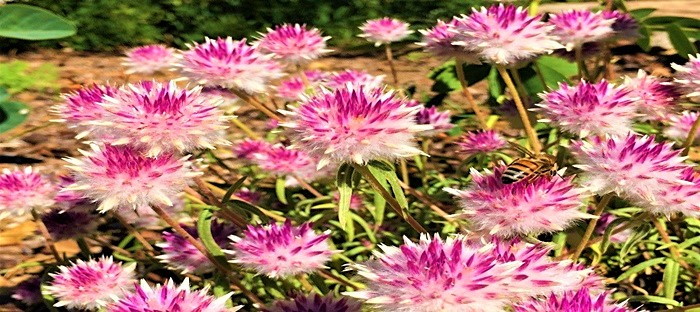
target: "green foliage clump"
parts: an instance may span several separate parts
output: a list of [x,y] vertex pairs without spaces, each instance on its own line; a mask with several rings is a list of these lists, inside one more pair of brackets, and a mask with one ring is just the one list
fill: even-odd
[[21,61],[13,61],[6,63],[0,63],[0,87],[4,88],[11,94],[17,93],[26,90],[44,90],[57,88],[58,70],[53,64],[43,64],[34,69],[30,68],[29,63]]

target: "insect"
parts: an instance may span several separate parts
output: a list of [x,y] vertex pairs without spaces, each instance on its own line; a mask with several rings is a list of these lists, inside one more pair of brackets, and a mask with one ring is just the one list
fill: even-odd
[[526,155],[526,157],[516,159],[509,164],[501,177],[502,184],[510,184],[525,180],[530,181],[540,176],[547,175],[555,175],[557,171],[556,159],[554,156],[544,153],[535,154],[519,145],[511,142],[509,142],[512,146]]

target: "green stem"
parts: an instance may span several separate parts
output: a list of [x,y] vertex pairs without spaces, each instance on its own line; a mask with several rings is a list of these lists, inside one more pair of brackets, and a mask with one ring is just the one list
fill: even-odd
[[496,68],[503,79],[511,94],[515,103],[516,107],[518,111],[530,144],[533,150],[536,154],[541,152],[542,146],[537,137],[537,135],[530,121],[527,113],[517,89],[504,66],[497,66]]
[[572,260],[575,261],[579,258],[585,248],[595,229],[599,217],[612,199],[614,195],[613,193],[608,193],[602,197],[600,201],[597,205],[594,214],[595,218],[591,219],[589,222],[585,232],[574,253],[572,256]]

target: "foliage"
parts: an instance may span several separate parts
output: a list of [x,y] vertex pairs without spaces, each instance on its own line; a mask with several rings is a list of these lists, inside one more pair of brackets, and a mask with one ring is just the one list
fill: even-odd
[[75,34],[76,30],[74,26],[67,20],[48,11],[35,7],[19,4],[11,4],[0,6],[0,36],[5,37],[28,40],[40,40],[64,38]]
[[29,63],[22,61],[16,60],[6,63],[0,63],[0,87],[6,88],[8,92],[12,94],[28,90],[40,90],[54,89],[58,87],[57,81],[58,79],[58,70],[53,64],[42,64],[35,68],[31,68]]

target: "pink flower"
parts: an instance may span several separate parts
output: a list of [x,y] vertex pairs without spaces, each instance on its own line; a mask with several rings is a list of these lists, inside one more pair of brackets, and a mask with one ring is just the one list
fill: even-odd
[[350,83],[354,85],[360,85],[365,87],[365,89],[371,89],[380,88],[384,79],[384,75],[373,76],[365,71],[361,70],[346,69],[346,70],[339,72],[331,73],[327,79],[323,81],[322,85],[330,89],[344,88]]
[[634,39],[639,36],[639,23],[628,13],[623,12],[615,10],[610,11],[602,11],[603,18],[608,19],[614,19],[614,23],[610,26],[614,32],[614,39]]
[[513,65],[520,62],[527,61],[541,54],[548,54],[557,49],[562,47],[551,34],[552,26],[541,21],[541,16],[530,16],[527,11],[520,6],[498,4],[487,8],[483,7],[479,10],[474,9],[470,16],[463,15],[456,19],[454,30],[458,35],[454,44],[462,46],[467,49],[473,49],[486,62],[502,65]]
[[234,193],[234,195],[242,200],[252,204],[255,205],[261,204],[260,203],[263,198],[264,194],[260,192],[256,191],[253,191],[246,188],[242,188],[240,189]]
[[[162,236],[164,241],[156,245],[161,248],[163,253],[162,255],[156,256],[162,263],[167,264],[169,268],[183,273],[184,274],[190,273],[199,275],[213,271],[215,267],[205,255],[183,237],[175,233],[165,231]],[[223,249],[228,241],[227,237],[235,232],[234,227],[222,223],[214,222],[211,226],[212,235],[215,242]],[[199,237],[196,227],[182,226],[186,231],[195,238]]]
[[[56,106],[52,107],[52,111],[61,118],[56,122],[64,122],[71,128],[78,128],[81,130],[88,130],[82,123],[99,121],[103,119],[107,112],[98,104],[103,101],[106,96],[114,96],[118,89],[108,85],[100,85],[94,84],[81,89],[75,92],[63,95],[64,102]],[[79,138],[85,136],[87,131],[78,135]]]
[[166,285],[149,286],[145,280],[141,280],[140,285],[136,285],[135,291],[108,307],[107,312],[141,312],[164,311],[221,312],[234,312],[239,310],[241,306],[230,308],[225,307],[227,301],[233,293],[229,293],[218,298],[208,295],[209,288],[205,287],[199,290],[194,291],[190,290],[189,278],[185,278],[183,282],[177,287],[170,278]]
[[335,298],[332,293],[322,296],[316,293],[305,295],[298,295],[288,300],[281,300],[276,302],[268,307],[262,309],[262,312],[361,312],[361,307],[360,303],[345,297],[341,298]]
[[648,75],[644,71],[640,69],[636,78],[626,77],[622,85],[631,91],[630,96],[636,98],[639,112],[643,114],[643,119],[650,120],[666,120],[676,107],[676,102],[680,95],[672,84],[664,81],[657,77]]
[[287,220],[284,224],[271,224],[264,226],[249,226],[244,232],[242,237],[232,235],[230,238],[233,242],[233,246],[235,258],[232,262],[254,270],[259,273],[274,277],[284,277],[312,271],[324,267],[324,263],[329,260],[334,251],[330,250],[327,240],[330,235],[329,231],[319,235],[312,230],[310,224],[306,223],[299,226],[292,226],[291,221]]
[[166,84],[148,81],[144,81],[137,84],[128,85],[122,88],[113,96],[107,96],[101,105],[109,112],[103,119],[91,124],[98,134],[103,133],[111,135],[117,138],[111,144],[122,144],[129,143],[147,149],[149,156],[153,157],[162,153],[179,152],[188,152],[201,148],[213,149],[215,144],[227,144],[223,130],[227,128],[226,123],[229,118],[216,108],[221,103],[214,101],[209,97],[201,95],[201,87],[196,87],[190,90],[178,88],[174,82]]
[[582,211],[584,196],[584,191],[576,187],[572,183],[573,177],[563,178],[557,175],[552,177],[542,176],[531,181],[525,180],[505,185],[501,181],[501,177],[506,168],[505,166],[495,167],[495,172],[484,175],[472,169],[471,175],[473,180],[473,185],[464,191],[447,189],[451,193],[459,198],[462,214],[472,221],[478,231],[489,231],[490,234],[505,237],[560,231],[581,219],[592,217]]
[[680,151],[674,150],[671,143],[654,143],[654,137],[640,137],[629,133],[626,137],[611,137],[606,139],[595,137],[588,141],[575,142],[572,150],[579,164],[574,166],[584,171],[579,175],[584,186],[591,191],[599,195],[614,193],[621,197],[639,204],[655,202],[655,195],[669,186],[679,186],[689,183],[682,179],[683,171],[690,166],[684,163],[684,157],[680,157]]
[[318,160],[305,152],[301,150],[294,149],[278,144],[262,150],[252,155],[252,161],[265,171],[273,175],[281,177],[281,176],[296,175],[305,180],[312,181],[316,179],[327,175],[327,170],[319,171],[316,167]]
[[310,84],[308,87],[302,77],[294,77],[281,81],[276,88],[277,94],[278,97],[286,101],[298,101],[301,97],[303,95],[309,91],[317,88],[329,76],[325,72],[313,70],[310,70],[303,73]]
[[363,33],[358,36],[366,39],[371,42],[374,42],[377,47],[383,44],[388,44],[394,42],[401,41],[414,32],[409,29],[409,24],[399,20],[386,17],[378,19],[368,20],[359,28]]
[[43,302],[41,291],[41,278],[37,277],[32,277],[19,283],[14,290],[11,298],[19,301],[28,306],[36,305]]
[[84,157],[80,159],[72,158],[65,159],[70,165],[76,182],[66,189],[83,191],[86,196],[94,201],[99,202],[98,211],[104,212],[116,207],[124,206],[136,209],[143,206],[158,205],[173,206],[173,200],[186,186],[189,178],[200,174],[191,170],[191,162],[187,161],[188,156],[179,158],[171,154],[163,154],[156,158],[145,157],[139,150],[129,146],[113,146],[109,145],[102,147],[92,144],[92,152],[82,151]]
[[266,53],[271,53],[280,58],[291,63],[296,64],[307,62],[318,58],[322,55],[332,51],[333,50],[327,49],[326,42],[332,37],[324,37],[318,29],[314,28],[309,28],[305,25],[293,24],[276,25],[274,29],[268,28],[266,33],[254,44],[262,51]]
[[441,112],[437,111],[437,107],[427,107],[420,105],[423,107],[418,112],[416,116],[416,120],[418,124],[423,125],[429,125],[433,127],[432,130],[424,131],[419,134],[425,136],[430,136],[439,133],[444,132],[453,128],[454,126],[451,122],[451,115],[449,111],[443,111]]
[[682,92],[688,97],[694,98],[700,96],[700,53],[694,56],[690,54],[688,62],[683,65],[672,63],[671,67],[676,71],[674,81]]
[[245,139],[235,144],[233,148],[233,152],[237,157],[246,159],[250,160],[254,159],[254,155],[257,153],[260,153],[272,147],[272,144],[262,140]]
[[700,217],[700,175],[691,167],[684,169],[680,178],[684,183],[680,184],[676,183],[668,185],[664,185],[657,191],[653,195],[654,201],[646,202],[639,204],[653,214],[660,215],[670,216],[676,213],[681,213],[687,216],[695,218]]
[[413,141],[416,133],[431,129],[431,126],[417,124],[415,118],[420,106],[414,105],[406,99],[380,89],[366,89],[361,86],[349,84],[334,91],[324,90],[312,97],[304,99],[298,107],[293,107],[291,112],[286,112],[289,120],[281,125],[290,128],[295,140],[296,146],[320,158],[318,167],[321,168],[332,162],[351,162],[362,164],[375,159],[393,159],[412,156],[422,153],[415,145]]
[[156,45],[147,45],[134,48],[127,51],[122,65],[127,66],[126,74],[142,73],[143,74],[151,74],[169,68],[176,61],[175,53],[175,49],[166,47],[165,45]]
[[611,300],[608,293],[593,295],[589,289],[582,289],[577,291],[570,291],[560,295],[552,294],[547,298],[533,298],[528,301],[518,304],[515,308],[515,312],[633,312],[639,310],[626,308],[624,304],[616,304],[610,303]]
[[265,92],[270,81],[283,76],[281,65],[274,60],[272,54],[264,54],[247,44],[245,39],[235,42],[231,37],[214,39],[205,38],[205,43],[190,45],[188,50],[183,52],[176,66],[180,68],[183,75],[192,81],[209,86],[218,86],[237,89],[252,94]]
[[483,130],[479,131],[471,131],[464,135],[457,144],[461,149],[461,151],[469,155],[494,152],[506,146],[508,142],[499,133],[493,130]]
[[132,288],[134,281],[134,271],[136,263],[123,266],[118,262],[114,262],[111,257],[107,258],[103,257],[98,260],[93,259],[86,262],[79,260],[70,266],[59,266],[60,272],[48,274],[54,279],[50,285],[46,287],[47,291],[59,301],[53,306],[79,310],[95,310],[104,307],[116,297],[119,297]]
[[636,99],[631,95],[632,91],[621,87],[617,87],[605,81],[597,83],[591,83],[582,80],[579,85],[572,87],[561,82],[559,89],[541,95],[543,102],[538,104],[538,111],[545,117],[541,122],[549,122],[568,132],[576,134],[584,138],[590,134],[599,135],[624,135],[631,131],[632,119],[637,116],[637,111]]
[[456,18],[453,18],[450,22],[445,22],[438,20],[436,25],[432,28],[418,31],[423,35],[422,41],[417,44],[424,47],[426,51],[438,56],[449,58],[453,57],[465,60],[465,63],[479,63],[477,52],[469,50],[466,47],[453,44],[458,38],[457,33],[454,29],[458,22]]
[[[700,113],[696,112],[688,111],[684,111],[679,115],[673,115],[669,117],[669,125],[663,132],[665,137],[672,139],[682,142],[686,140],[689,134],[690,130],[700,114]],[[700,139],[700,131],[698,131],[695,136],[695,140]]]
[[614,35],[612,27],[616,20],[614,17],[604,15],[602,12],[593,12],[585,10],[570,10],[564,12],[550,15],[549,23],[555,26],[553,34],[556,35],[567,50],[571,50],[585,43],[600,41],[609,38]]
[[493,251],[493,245],[481,246],[473,245],[460,236],[443,240],[437,235],[432,238],[426,235],[421,235],[419,243],[415,243],[404,237],[404,244],[399,247],[380,245],[381,253],[376,253],[376,258],[363,263],[350,264],[351,268],[357,271],[365,280],[366,289],[343,293],[349,296],[361,299],[381,311],[425,312],[430,311],[502,311],[507,305],[514,294],[508,286],[509,272],[514,269],[516,264],[499,262]]
[[[32,210],[41,213],[47,210],[55,203],[54,198],[58,190],[57,186],[45,177],[35,171],[30,167],[24,167],[26,168],[10,170],[5,168],[0,175],[0,220],[4,223],[14,224],[28,219]],[[8,224],[3,224],[1,228]]]

